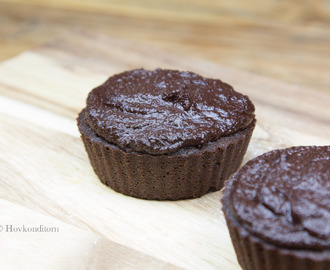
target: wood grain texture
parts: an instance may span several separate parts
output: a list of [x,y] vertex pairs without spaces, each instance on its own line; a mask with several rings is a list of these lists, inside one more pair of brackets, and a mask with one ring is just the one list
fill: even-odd
[[132,0],[125,1],[117,0],[87,0],[83,1],[77,0],[0,0],[0,61],[38,45],[59,35],[77,29],[86,29],[116,37],[160,47],[188,57],[196,56],[219,63],[255,72],[286,81],[312,87],[315,90],[330,91],[330,60],[330,0],[293,0],[283,1],[273,0],[229,1],[207,0],[176,0],[162,1],[144,0],[140,1]]
[[[140,43],[82,31],[70,34],[33,51],[25,52],[14,58],[0,64],[0,204],[9,206],[20,215],[19,219],[13,219],[1,209],[0,224],[30,222],[31,211],[37,212],[36,223],[40,223],[47,219],[69,225],[74,236],[72,241],[89,245],[96,235],[113,245],[119,245],[130,250],[119,252],[124,260],[128,255],[139,259],[141,254],[146,254],[145,260],[141,259],[141,265],[170,269],[174,267],[188,269],[239,269],[226,226],[220,203],[221,192],[212,193],[198,199],[172,202],[145,201],[118,194],[100,183],[90,165],[76,127],[76,115],[85,105],[85,100],[89,91],[102,82],[111,74],[135,67],[155,68],[163,67],[194,71],[206,76],[220,78],[231,84],[239,91],[250,96],[255,104],[258,122],[245,158],[244,162],[268,150],[296,145],[319,145],[330,144],[330,94],[296,86],[210,62],[174,54]],[[20,236],[0,233],[0,240],[6,247],[0,255],[9,265]],[[59,244],[71,241],[67,233],[60,239],[50,236],[49,248],[57,250]],[[78,261],[93,249],[80,252],[73,246],[73,259]],[[131,264],[122,259],[120,269],[133,268]],[[67,259],[62,253],[58,252],[57,262],[65,263]],[[36,255],[32,251],[21,254],[22,258]],[[113,266],[113,255],[105,264]],[[34,263],[43,263],[43,259],[35,257]],[[28,244],[34,239],[24,235]],[[77,233],[75,229],[86,232],[87,241],[83,233]],[[26,213],[21,207],[30,209]],[[94,251],[90,256],[96,256]],[[53,268],[57,267],[54,261]]]
[[153,258],[137,251],[115,243],[94,233],[85,231],[34,211],[3,199],[0,199],[1,212],[0,215],[0,220],[5,222],[0,225],[1,235],[1,242],[0,249],[2,269],[59,269],[90,270],[109,269],[109,265],[113,269],[178,269],[177,267]]

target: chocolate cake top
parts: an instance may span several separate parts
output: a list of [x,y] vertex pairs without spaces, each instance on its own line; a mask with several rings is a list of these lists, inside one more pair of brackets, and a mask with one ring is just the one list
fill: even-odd
[[273,244],[289,248],[320,250],[330,249],[330,146],[312,146],[308,147],[295,147],[282,150],[277,150],[269,152],[248,162],[244,167],[231,178],[232,184],[229,199],[229,206],[235,218],[251,233]]
[[254,119],[254,106],[248,97],[234,91],[231,86],[219,80],[206,78],[194,73],[159,69],[152,71],[138,69],[111,76],[105,83],[91,91],[87,99],[86,120],[95,133],[112,143],[127,151],[133,151],[157,155],[170,153],[187,146],[197,146],[232,134],[247,127]]

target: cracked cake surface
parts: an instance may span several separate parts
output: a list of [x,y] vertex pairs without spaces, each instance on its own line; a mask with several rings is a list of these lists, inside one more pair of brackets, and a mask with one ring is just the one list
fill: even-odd
[[272,151],[250,161],[237,173],[231,179],[230,195],[228,201],[230,212],[239,223],[249,232],[268,243],[287,248],[311,250],[330,250],[330,146],[307,146],[305,147],[294,147],[283,150]]
[[118,74],[111,77],[103,84],[91,91],[88,97],[85,115],[87,122],[96,134],[126,151],[133,151],[151,154],[167,154],[188,146],[198,146],[235,133],[248,127],[254,120],[254,107],[249,98],[233,90],[231,86],[219,80],[206,78],[192,72],[182,72],[175,70],[158,69],[151,71],[143,69],[137,69]]

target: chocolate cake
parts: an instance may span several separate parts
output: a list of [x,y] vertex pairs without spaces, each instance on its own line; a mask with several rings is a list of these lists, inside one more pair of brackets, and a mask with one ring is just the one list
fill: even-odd
[[173,200],[199,197],[213,190],[219,190],[223,185],[223,181],[239,168],[251,137],[255,125],[254,106],[248,97],[234,91],[231,86],[219,80],[206,78],[191,72],[157,69],[152,71],[138,69],[120,73],[109,78],[105,83],[91,91],[87,99],[87,105],[78,116],[78,125],[85,147],[94,170],[102,182],[115,190],[124,194],[144,199]]
[[222,200],[224,213],[238,260],[244,270],[297,269],[301,270],[330,269],[330,146],[301,146],[268,152],[248,162],[226,182]]

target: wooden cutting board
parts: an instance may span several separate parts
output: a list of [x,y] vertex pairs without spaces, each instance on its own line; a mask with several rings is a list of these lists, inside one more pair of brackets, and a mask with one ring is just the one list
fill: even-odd
[[[172,202],[146,201],[128,197],[117,193],[101,184],[91,168],[77,129],[75,118],[85,103],[88,92],[111,75],[128,69],[141,67],[150,68],[162,67],[194,71],[206,76],[219,78],[233,85],[236,90],[250,96],[255,104],[258,123],[246,155],[244,162],[266,151],[296,145],[321,145],[330,144],[330,92],[319,92],[197,59],[190,59],[127,41],[84,32],[79,32],[62,38],[35,50],[25,52],[14,58],[0,64],[0,227],[0,261],[3,269],[52,269],[178,269],[240,269],[234,253],[219,201],[222,192],[215,192],[198,199]],[[12,228],[41,226],[58,228],[58,232],[14,232]]]

